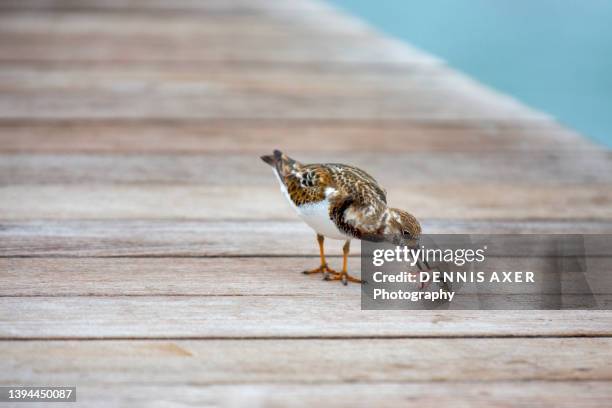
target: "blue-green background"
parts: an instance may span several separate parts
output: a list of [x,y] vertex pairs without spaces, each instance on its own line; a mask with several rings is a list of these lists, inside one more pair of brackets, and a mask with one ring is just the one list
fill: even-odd
[[497,89],[514,96],[528,105],[551,114],[561,122],[612,148],[612,0],[355,0],[329,0],[335,5],[369,22],[379,29],[445,59],[450,65]]

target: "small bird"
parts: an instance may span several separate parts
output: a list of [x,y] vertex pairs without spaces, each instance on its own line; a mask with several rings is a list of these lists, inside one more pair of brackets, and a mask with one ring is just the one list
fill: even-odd
[[[361,280],[348,274],[347,263],[351,240],[384,241],[392,237],[398,242],[415,244],[421,233],[421,227],[417,219],[408,212],[387,206],[386,193],[374,178],[361,169],[348,165],[332,163],[326,164],[303,164],[289,157],[278,150],[274,150],[273,154],[261,156],[262,160],[271,166],[278,179],[282,192],[299,215],[316,233],[320,254],[320,267],[303,272],[307,274],[322,273],[325,280],[340,280],[345,286],[348,281],[361,283]],[[330,268],[325,260],[324,243],[325,237],[338,240],[344,240],[342,270],[338,272]]]

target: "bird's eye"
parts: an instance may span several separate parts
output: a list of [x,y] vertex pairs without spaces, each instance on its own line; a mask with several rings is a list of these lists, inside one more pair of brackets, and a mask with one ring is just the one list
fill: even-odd
[[404,236],[408,236],[410,235],[409,231],[405,230],[403,230],[402,233]]

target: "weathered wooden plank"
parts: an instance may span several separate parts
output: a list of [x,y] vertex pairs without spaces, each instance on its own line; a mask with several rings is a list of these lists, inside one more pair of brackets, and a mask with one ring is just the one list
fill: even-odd
[[[71,91],[136,93],[144,91],[165,93],[170,96],[175,96],[214,93],[230,90],[229,97],[239,92],[252,96],[258,91],[265,92],[260,96],[273,95],[299,97],[338,97],[345,93],[349,96],[368,96],[371,100],[412,95],[422,97],[424,101],[405,99],[405,103],[410,106],[434,100],[447,106],[451,101],[444,101],[445,97],[480,103],[489,102],[492,108],[511,108],[531,118],[541,118],[545,116],[529,109],[509,98],[495,93],[446,67],[412,68],[405,66],[328,64],[324,65],[279,63],[275,64],[249,63],[229,65],[214,62],[189,65],[168,62],[158,65],[141,63],[124,65],[110,64],[32,64],[18,63],[2,64],[0,72],[0,86],[6,93],[34,90],[49,92],[54,90]],[[157,82],[156,86],[149,86],[153,82]]]
[[[230,71],[214,67],[202,72],[202,68],[180,73],[160,67],[129,69],[115,65],[101,69],[57,67],[34,68],[22,67],[5,68],[0,71],[0,117],[7,119],[26,118],[113,118],[136,119],[142,118],[173,119],[223,118],[348,119],[488,120],[528,119],[541,121],[547,117],[520,104],[513,99],[499,95],[446,68],[431,69],[427,75],[408,75],[400,70],[381,74],[370,74],[346,69],[322,72],[287,70],[287,75],[256,66],[248,70]],[[397,80],[390,80],[391,72]]]
[[[326,42],[326,36],[319,34],[296,33],[259,35],[250,36],[248,31],[222,32],[214,36],[196,33],[168,36],[163,33],[142,35],[124,34],[120,33],[88,33],[75,35],[59,33],[24,33],[4,32],[0,38],[0,61],[45,62],[66,62],[77,61],[154,62],[158,61],[179,62],[205,61],[210,62],[270,62],[367,63],[379,59],[379,63],[398,64],[408,64],[412,66],[440,64],[435,60],[424,58],[409,51],[405,52],[394,43],[383,38],[365,34],[360,36],[352,34],[344,37],[338,36],[339,41]],[[265,44],[275,41],[275,49],[266,48]]]
[[542,408],[553,406],[561,408],[574,408],[578,406],[586,408],[607,406],[612,395],[610,382],[535,381],[523,382],[504,382],[478,383],[463,382],[455,383],[438,383],[424,382],[412,383],[302,384],[271,384],[261,385],[253,384],[206,386],[191,383],[149,386],[138,384],[120,385],[122,384],[85,386],[78,387],[78,401],[90,407],[126,406],[147,408],[159,401],[170,402],[187,406],[230,406],[309,407],[315,406],[338,407],[389,407],[404,406],[408,403],[427,408],[433,408],[443,406],[488,408],[492,406]]
[[[126,93],[146,90],[159,92],[164,91],[169,95],[191,92],[191,95],[208,91],[223,91],[221,85],[231,91],[265,91],[270,94],[297,96],[300,90],[307,96],[337,96],[344,92],[352,94],[369,93],[371,97],[401,95],[409,92],[417,92],[430,100],[445,95],[464,98],[496,95],[489,102],[495,105],[522,106],[523,111],[535,112],[516,103],[510,104],[511,99],[494,93],[462,76],[455,71],[443,66],[428,68],[374,64],[361,65],[353,64],[334,64],[292,63],[288,61],[276,63],[266,63],[254,61],[230,65],[213,61],[207,63],[195,61],[191,64],[163,61],[159,64],[140,62],[119,65],[113,62],[97,63],[77,60],[73,63],[35,63],[8,62],[0,64],[0,86],[3,91],[16,93],[35,90],[48,92],[53,90],[100,92],[122,91]],[[450,85],[461,85],[471,91],[468,95],[460,89],[450,89]],[[219,89],[206,89],[205,86],[217,83]],[[405,101],[410,105],[421,101]]]
[[[152,82],[159,81],[158,89],[165,85],[167,91],[171,91],[170,85],[178,86],[213,81],[224,82],[238,89],[242,87],[252,91],[266,85],[279,93],[302,89],[306,94],[335,95],[344,90],[351,93],[368,91],[373,94],[406,91],[419,92],[432,98],[442,94],[469,97],[465,92],[466,88],[475,96],[493,96],[490,103],[511,102],[510,98],[493,92],[446,66],[424,67],[378,63],[361,64],[345,64],[330,62],[325,64],[283,62],[271,63],[247,61],[230,65],[213,61],[207,63],[195,61],[191,64],[163,60],[158,64],[135,61],[131,63],[119,65],[111,61],[91,62],[77,60],[72,63],[31,63],[10,61],[0,64],[0,84],[5,91],[70,89],[75,90],[112,90],[113,82],[117,86],[123,83],[134,86],[136,80]],[[452,85],[461,85],[464,89],[450,89]],[[313,86],[304,86],[303,80],[309,82]],[[536,113],[523,105],[523,109]],[[521,106],[514,102],[514,106]]]
[[498,336],[612,336],[612,310],[563,310],[535,311],[531,310],[475,311],[446,310],[438,311],[409,311],[401,310],[363,311],[360,307],[360,297],[357,293],[349,294],[350,289],[338,283],[336,297],[265,296],[228,296],[206,297],[199,296],[109,297],[0,297],[0,338],[7,339],[156,338],[335,337],[348,337]]
[[[5,10],[0,15],[0,42],[3,46],[0,61],[73,61],[82,62],[88,60],[109,63],[104,57],[106,51],[126,62],[153,61],[168,63],[172,61],[209,60],[217,53],[222,53],[221,48],[234,48],[237,56],[233,63],[241,61],[282,61],[284,57],[294,61],[317,61],[325,65],[343,61],[378,66],[386,64],[401,67],[428,67],[441,65],[442,61],[437,58],[383,36],[360,21],[339,18],[336,13],[317,13],[318,24],[304,15],[279,18],[270,13],[265,16],[257,13],[173,13],[162,15],[147,13],[102,13],[80,12],[9,12]],[[314,45],[329,50],[346,48],[337,55],[330,54],[328,60],[308,49]],[[70,46],[85,43],[90,44],[90,50],[78,50],[72,55],[66,52]],[[167,55],[159,54],[171,44],[180,46],[183,50]],[[32,47],[29,51],[19,51],[13,44],[20,44]],[[131,49],[135,52],[130,55],[121,55],[120,49]],[[378,61],[365,56],[372,52],[381,57]],[[288,48],[291,43],[300,48],[291,52]],[[274,41],[276,47],[272,50],[265,46]],[[334,37],[333,45],[325,40]],[[43,51],[38,56],[33,50]],[[357,43],[361,43],[363,49],[359,50]],[[236,68],[229,64],[228,69]],[[249,45],[256,48],[249,50]],[[212,49],[218,50],[211,54]]]
[[[318,253],[313,231],[301,221],[268,221],[210,222],[175,220],[41,220],[37,221],[3,221],[0,225],[0,255],[5,256],[213,256],[265,256],[292,255],[316,257]],[[612,234],[612,222],[603,220],[529,221],[430,220],[426,218],[423,222],[423,229],[426,233],[523,234],[553,233],[560,234]],[[342,241],[326,240],[326,247],[329,254],[340,256]],[[355,241],[351,250],[353,254],[359,254],[359,244]]]
[[[612,152],[599,151],[575,152],[522,152],[426,153],[422,152],[410,154],[334,153],[311,153],[296,151],[286,151],[293,157],[305,163],[317,162],[346,163],[365,169],[390,191],[407,184],[418,186],[425,180],[430,184],[443,183],[473,183],[481,181],[485,170],[488,182],[543,186],[591,185],[609,184],[612,189]],[[259,154],[189,155],[134,155],[130,156],[106,155],[102,156],[86,155],[32,155],[0,154],[0,185],[81,184],[153,184],[231,186],[270,186],[273,179],[270,168],[259,161]],[[262,146],[259,153],[263,154],[273,151]]]
[[187,380],[200,385],[288,383],[317,383],[438,382],[461,381],[481,382],[516,381],[612,381],[612,338],[585,339],[579,338],[555,339],[474,339],[419,339],[281,340],[137,341],[108,341],[0,342],[3,359],[0,380],[4,384],[35,384],[48,382],[52,375],[54,383],[83,385],[92,384],[121,384],[142,382],[142,372],[147,373],[146,383],[163,385],[180,384]]
[[139,13],[150,11],[157,11],[166,12],[177,11],[213,13],[219,11],[235,14],[242,12],[269,12],[290,11],[302,13],[309,11],[320,13],[328,8],[323,3],[312,1],[294,0],[290,2],[279,2],[268,0],[178,0],[171,2],[160,0],[106,0],[102,1],[96,0],[3,0],[0,4],[0,9],[9,10],[79,10],[91,13],[102,11],[115,10],[124,12],[129,11],[135,11]]
[[[362,50],[354,46],[351,52],[342,49],[339,54],[352,58],[375,43],[380,42],[380,50],[371,49],[378,58],[370,61],[415,62],[429,64],[438,64],[439,60],[408,45],[373,33],[371,29],[361,21],[339,12],[325,3],[309,1],[295,1],[284,3],[264,1],[216,2],[192,3],[135,4],[116,2],[99,3],[21,2],[17,5],[9,0],[0,3],[0,8],[8,21],[5,25],[8,32],[41,32],[50,27],[46,32],[51,36],[45,40],[50,45],[54,45],[53,36],[64,32],[77,33],[81,37],[103,32],[100,42],[117,34],[163,33],[157,43],[165,44],[167,40],[191,33],[212,33],[216,36],[231,33],[232,44],[226,47],[230,51],[241,44],[236,39],[249,40],[253,33],[257,36],[261,31],[257,28],[264,25],[263,33],[271,33],[267,28],[280,27],[296,41],[301,33],[308,31],[315,37],[325,33],[334,35],[337,44],[342,43],[344,35],[369,35],[369,41],[362,42]],[[276,55],[281,57],[285,54],[276,48],[274,52],[267,52],[267,43],[254,54],[245,49],[247,54],[259,58]],[[38,10],[36,14],[16,13],[6,13],[10,11]],[[193,24],[196,18],[198,22],[215,20],[205,26]],[[135,48],[136,54],[150,59],[151,54],[141,54]],[[175,54],[167,54],[161,58],[168,61]],[[249,18],[249,23],[231,23]],[[320,41],[319,48],[326,47],[327,41]],[[296,48],[292,54],[309,51]],[[173,25],[174,21],[180,21],[179,27]],[[332,60],[338,56],[333,54],[328,56]],[[57,57],[44,52],[44,47],[42,55]],[[140,39],[143,45],[150,41]],[[124,53],[123,58],[133,58]],[[122,46],[129,46],[127,40]],[[60,58],[66,54],[59,52]],[[245,55],[238,53],[238,58]],[[190,46],[193,41],[184,45]]]
[[199,121],[128,121],[122,120],[92,121],[0,121],[0,153],[130,153],[149,154],[172,153],[191,154],[214,153],[234,154],[246,152],[256,154],[280,147],[289,152],[325,152],[331,156],[347,151],[349,145],[351,152],[394,153],[442,151],[440,152],[549,152],[570,151],[575,154],[579,151],[600,149],[575,133],[554,124],[529,121],[477,123],[427,123],[412,121],[307,121],[278,119],[270,121],[263,120]]
[[[321,281],[321,275],[305,276],[300,271],[318,266],[318,259],[296,258],[285,258],[245,257],[241,258],[105,258],[0,258],[0,296],[10,297],[29,296],[144,296],[151,295],[174,296],[268,296],[272,295],[322,297],[333,297],[339,294],[337,283]],[[609,277],[609,269],[612,264],[612,258],[593,257],[586,262],[586,277],[591,291],[584,284],[582,274],[571,272],[557,275],[562,279],[562,288],[568,302],[575,299],[584,300],[572,295],[583,294],[612,294],[612,284]],[[553,292],[540,283],[531,286],[506,284],[495,288],[495,294],[522,294],[526,296],[497,297],[497,305],[512,301],[517,303],[529,300],[540,303],[548,297],[528,296]],[[550,260],[526,259],[516,260],[490,258],[488,266],[501,261],[513,265],[515,270],[550,270]],[[359,257],[350,257],[349,272],[358,277],[361,266]],[[475,293],[476,286],[462,288],[456,297]],[[341,259],[328,259],[330,266],[337,269],[341,267]],[[352,297],[360,292],[356,284],[344,294]],[[479,289],[478,295],[492,294],[491,290]],[[528,269],[522,268],[526,262],[533,268]],[[534,269],[532,265],[542,265],[541,269]]]
[[[85,256],[135,256],[159,256],[172,254],[176,256],[229,255],[247,256],[252,255],[274,255],[289,254],[310,255],[316,248],[315,235],[304,223],[300,222],[213,222],[176,221],[166,222],[157,220],[135,221],[126,220],[101,222],[97,221],[41,221],[17,223],[3,222],[0,229],[2,256],[54,255]],[[339,241],[330,241],[335,253],[339,254]]]
[[[65,38],[71,41],[79,36],[100,41],[105,41],[119,37],[146,41],[160,38],[164,41],[191,39],[196,40],[208,37],[228,37],[239,38],[247,32],[252,38],[258,36],[270,39],[285,39],[297,38],[309,34],[316,38],[333,35],[340,41],[346,40],[342,36],[353,36],[380,42],[382,37],[364,24],[355,22],[354,24],[345,23],[325,25],[297,24],[289,19],[275,18],[271,15],[264,16],[254,13],[194,13],[169,13],[165,15],[153,14],[145,12],[137,13],[106,13],[102,12],[49,10],[25,11],[13,11],[3,8],[5,1],[0,4],[0,35],[17,35],[27,41],[41,35],[49,35],[48,41],[61,45],[61,39]],[[423,52],[423,61],[434,59]]]
[[[29,220],[39,218],[72,219],[95,219],[176,218],[219,220],[294,220],[296,215],[279,192],[276,181],[270,176],[270,186],[196,186],[151,184],[147,185],[41,185],[36,187],[21,185],[0,187],[0,218],[6,220]],[[388,200],[391,206],[409,210],[419,218],[510,219],[543,218],[612,219],[612,190],[608,184],[569,184],[561,186],[509,183],[458,183],[446,182],[433,185],[413,183],[405,188],[394,187],[388,191]]]
[[[178,120],[198,121],[220,119],[243,112],[235,119],[250,120],[335,120],[350,119],[359,123],[370,120],[411,120],[462,123],[478,121],[477,127],[483,126],[483,121],[500,121],[521,124],[527,122],[537,127],[542,125],[555,126],[546,115],[534,111],[509,98],[497,94],[446,68],[414,69],[369,66],[363,67],[332,64],[321,67],[310,64],[236,64],[229,67],[225,64],[140,64],[135,66],[113,63],[108,65],[100,64],[64,64],[38,65],[18,64],[0,65],[0,88],[5,104],[9,98],[15,102],[24,103],[36,96],[44,100],[61,94],[67,103],[97,101],[96,108],[102,113],[111,108],[107,102],[109,98],[130,100],[134,106],[123,113],[117,112],[113,118],[128,120],[150,119],[156,122]],[[40,117],[31,100],[31,119],[96,119],[96,111],[73,116],[54,118],[51,113],[62,106],[49,107],[49,116]],[[129,116],[148,109],[157,109],[145,101],[143,97],[152,97],[167,110],[152,117]],[[243,110],[251,101],[263,104],[260,108],[253,106],[248,114]],[[353,116],[347,111],[352,102],[356,111]],[[290,113],[295,106],[301,108],[304,113]],[[329,103],[330,113],[320,112]],[[198,106],[208,109],[203,112],[198,111]],[[11,104],[4,109],[9,113]],[[12,118],[6,115],[2,121]],[[272,110],[264,113],[262,108]],[[245,105],[241,107],[237,98]]]
[[[322,275],[304,276],[301,271],[318,266],[318,259],[301,258],[256,258],[113,258],[108,259],[94,258],[44,259],[0,258],[0,296],[134,296],[157,295],[184,296],[261,296],[269,295],[300,296],[334,296],[339,293],[335,282],[322,282]],[[349,261],[349,266],[353,274],[359,275],[360,259],[353,256]],[[330,265],[339,269],[341,265],[341,259],[330,259]],[[356,285],[348,291],[353,296],[360,291]]]
[[[39,32],[50,26],[44,41],[47,46],[39,49],[38,56],[24,52],[30,58],[73,59],[76,54],[65,53],[61,46],[54,53],[50,48],[58,42],[67,44],[71,41],[52,41],[52,37],[65,29],[69,32],[76,32],[82,38],[102,30],[105,35],[98,39],[103,42],[117,33],[164,33],[152,43],[163,46],[171,39],[194,31],[212,33],[217,36],[230,32],[225,48],[232,57],[226,60],[230,67],[239,60],[257,59],[293,59],[305,55],[325,64],[337,59],[348,61],[406,63],[415,64],[438,65],[440,60],[409,45],[377,34],[364,22],[338,11],[327,3],[311,1],[274,2],[262,1],[151,2],[136,4],[129,2],[50,2],[28,1],[15,3],[10,0],[0,3],[0,8],[7,17],[7,33],[29,31]],[[294,47],[287,54],[276,40],[273,52],[269,52],[269,42],[260,44],[255,53],[248,46],[242,52],[231,52],[260,33],[267,35],[273,27],[279,27],[283,36],[298,40],[301,34],[308,32],[310,37],[319,37],[324,33],[335,36],[335,41],[318,40],[318,53],[310,53],[308,47]],[[200,46],[185,55],[180,51],[200,41],[181,41],[180,47],[172,47],[156,59],[167,61],[177,57],[190,59],[195,55],[204,52]],[[340,47],[336,53],[331,53],[326,60],[321,59],[324,49],[344,41],[346,36],[368,36],[368,41],[363,41],[356,47]],[[126,61],[142,58],[156,62],[155,51],[141,52],[143,47],[136,47],[130,52],[114,52],[113,56]],[[144,46],[151,45],[151,41],[141,39],[135,42]],[[85,48],[94,48],[97,41],[88,41]],[[18,13],[25,10],[36,10],[37,14]],[[123,47],[129,47],[129,38],[121,41]],[[31,49],[39,47],[36,41],[27,48]],[[94,58],[103,61],[97,51]],[[202,24],[204,18],[213,24]],[[248,23],[236,20],[250,19]],[[114,49],[112,42],[106,48]],[[23,50],[14,56],[23,56]],[[77,32],[85,26],[85,32]],[[14,42],[8,41],[9,46]]]
[[96,92],[62,90],[31,92],[3,92],[0,96],[0,119],[103,119],[145,119],[154,118],[187,120],[216,118],[259,119],[273,119],[279,117],[294,119],[408,119],[434,121],[463,120],[467,121],[484,120],[504,120],[526,118],[540,119],[542,115],[529,113],[519,108],[498,109],[491,104],[475,103],[465,100],[450,104],[437,103],[444,99],[410,99],[409,92],[403,95],[377,96],[340,94],[329,97],[320,97],[309,95],[271,95],[264,93],[250,93],[245,90],[226,95],[222,89],[218,94],[212,89],[218,86],[201,84],[202,93],[196,89],[200,86],[187,86],[182,90],[167,92],[146,88],[128,90],[124,93],[118,90],[126,85],[121,84],[116,91]]
[[[323,68],[310,65],[237,64],[228,69],[226,64],[189,64],[185,66],[159,66],[148,64],[135,66],[113,63],[109,65],[32,66],[20,64],[0,67],[0,87],[5,120],[23,118],[38,119],[100,119],[119,118],[125,120],[207,120],[228,118],[270,120],[274,119],[295,120],[400,120],[476,122],[482,127],[482,121],[531,121],[538,125],[553,125],[548,117],[474,83],[457,73],[444,67],[421,70],[367,68],[360,70],[342,65],[327,65]],[[37,103],[45,106],[44,112],[33,111]],[[28,116],[19,110],[29,106]],[[64,110],[69,107],[75,110],[71,113]]]
[[[51,13],[7,13],[6,9],[0,17],[3,50],[0,59],[11,60],[89,60],[106,61],[118,58],[125,61],[186,60],[210,59],[214,55],[232,56],[227,62],[262,60],[314,60],[326,63],[335,61],[408,63],[422,65],[439,65],[438,59],[390,38],[379,35],[362,22],[340,14],[320,3],[314,12],[305,12],[298,7],[255,7],[254,12],[204,13],[123,13],[59,12],[53,9]],[[70,46],[82,43],[89,44],[89,51],[76,47],[72,55],[66,52]],[[28,50],[21,50],[13,44],[27,45]],[[180,45],[180,49],[173,49],[169,44]],[[276,48],[268,47],[270,41],[274,41]],[[319,54],[311,50],[316,43]],[[326,41],[332,35],[335,41]],[[288,44],[296,45],[292,51]],[[120,51],[130,49],[130,54]],[[170,52],[164,56],[163,50]],[[202,47],[204,41],[208,46]]]

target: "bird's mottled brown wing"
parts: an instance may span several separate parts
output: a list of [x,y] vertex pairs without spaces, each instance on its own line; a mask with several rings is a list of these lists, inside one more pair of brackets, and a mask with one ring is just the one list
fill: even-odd
[[263,161],[271,165],[275,170],[280,182],[285,188],[290,200],[297,206],[320,201],[325,198],[325,188],[329,183],[329,175],[327,171],[319,165],[304,165],[275,149],[273,155],[265,155],[261,157]]
[[331,199],[330,215],[332,219],[341,230],[357,238],[366,238],[370,235],[378,234],[383,225],[387,207],[386,198],[386,193],[373,177],[362,170],[351,166],[340,164],[327,164],[323,166],[329,172],[333,187],[338,191]]
[[297,206],[314,202],[318,202],[325,199],[325,189],[331,184],[330,176],[324,168],[316,165],[301,165],[293,168],[291,172],[287,172],[284,177],[284,181],[291,199]]

